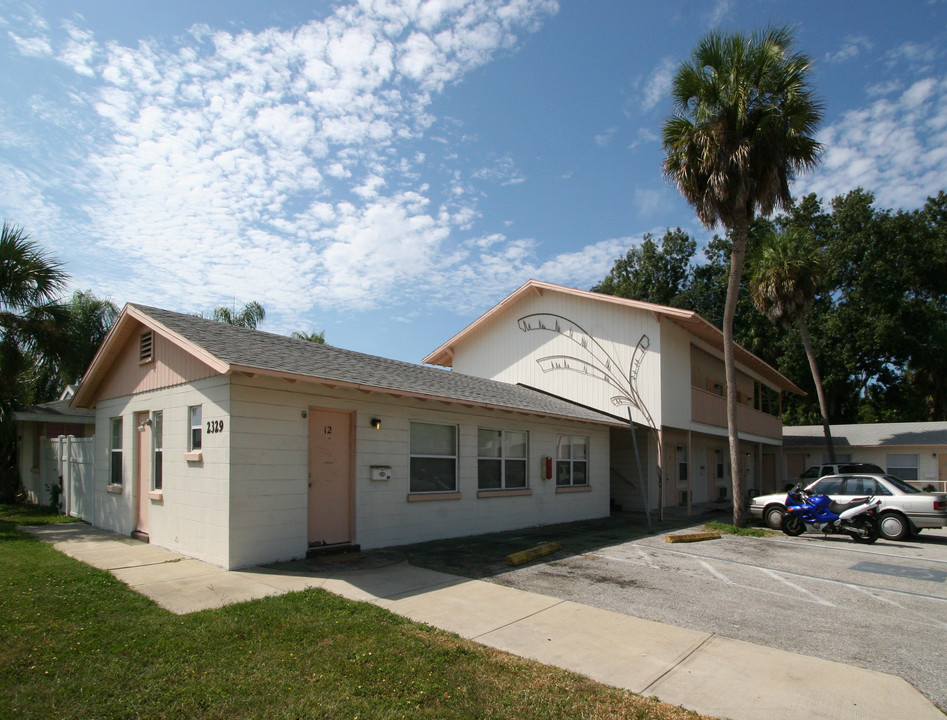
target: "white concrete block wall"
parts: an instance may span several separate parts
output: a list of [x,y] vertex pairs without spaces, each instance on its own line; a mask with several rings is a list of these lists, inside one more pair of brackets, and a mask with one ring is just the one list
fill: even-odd
[[[308,420],[301,416],[310,406],[355,411],[355,541],[365,549],[609,515],[609,432],[607,426],[559,421],[497,411],[464,408],[455,404],[426,402],[305,383],[289,383],[280,379],[233,377],[231,439],[234,460],[231,472],[230,568],[303,556],[307,550],[308,494]],[[458,499],[409,503],[409,430],[411,420],[459,425]],[[528,469],[531,495],[477,498],[477,427],[530,431]],[[557,493],[554,480],[541,480],[541,458],[554,455],[559,433],[590,436],[590,492]],[[392,467],[391,481],[371,481],[370,469],[374,464]],[[374,430],[369,422],[374,416],[382,420],[381,430]]]
[[[136,527],[137,507],[136,469],[138,465],[136,413],[161,411],[163,415],[163,483],[162,498],[148,501],[150,542],[225,567],[228,558],[229,492],[229,378],[221,376],[145,394],[102,401],[96,407],[95,494],[95,524],[128,536]],[[208,420],[225,418],[224,433],[212,435],[203,432],[202,462],[187,462],[183,455],[187,452],[190,425],[188,407],[202,405],[202,421],[205,427]],[[119,416],[123,417],[123,487],[121,493],[108,492],[110,465],[110,419]]]
[[[853,447],[836,445],[835,450],[838,456],[850,456],[850,462],[874,463],[887,471],[887,455],[898,454],[918,455],[918,483],[922,485],[930,483],[939,489],[939,455],[947,452],[947,446],[939,445],[915,446],[879,446],[867,447],[863,446]],[[783,456],[793,453],[805,455],[805,468],[824,463],[823,459],[826,455],[824,446],[816,447],[786,447]]]

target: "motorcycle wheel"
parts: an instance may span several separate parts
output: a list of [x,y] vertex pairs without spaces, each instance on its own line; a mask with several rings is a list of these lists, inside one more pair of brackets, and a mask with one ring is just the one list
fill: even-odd
[[780,525],[780,529],[786,534],[790,536],[798,536],[805,532],[805,523],[797,516],[788,512],[783,515]]
[[857,531],[862,531],[865,533],[855,532],[850,535],[855,542],[869,544],[874,543],[878,538],[880,533],[878,524],[873,518],[859,517],[854,520],[852,524]]

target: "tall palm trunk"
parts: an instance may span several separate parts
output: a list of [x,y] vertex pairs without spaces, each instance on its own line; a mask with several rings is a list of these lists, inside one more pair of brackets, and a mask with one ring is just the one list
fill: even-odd
[[744,215],[735,221],[731,230],[732,246],[729,279],[723,321],[723,335],[727,401],[727,418],[731,467],[733,514],[733,524],[738,527],[745,526],[746,514],[743,500],[744,492],[744,479],[740,454],[737,414],[737,392],[733,327],[746,251],[748,227],[748,218]]
[[827,452],[829,457],[829,463],[836,464],[836,458],[831,433],[824,389],[805,320],[801,315],[797,320],[800,333],[805,350],[816,389],[821,413]]

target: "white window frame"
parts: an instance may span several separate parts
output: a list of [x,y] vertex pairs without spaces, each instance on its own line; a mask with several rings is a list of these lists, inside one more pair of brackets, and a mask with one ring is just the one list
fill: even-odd
[[676,450],[677,472],[677,478],[678,482],[686,486],[688,482],[689,478],[688,451],[687,446],[677,446]]
[[123,478],[124,474],[123,461],[123,438],[124,426],[122,416],[110,418],[109,427],[109,441],[110,453],[109,480],[108,484],[114,486],[123,486]]
[[[589,468],[590,440],[589,436],[569,435],[560,435],[557,440],[556,467],[555,474],[557,487],[587,487],[589,483]],[[576,482],[576,470],[579,465],[584,466],[584,482]],[[585,450],[585,458],[576,458],[574,448],[584,444]]]
[[887,473],[909,483],[920,481],[919,462],[919,454],[915,453],[897,453],[895,454],[887,454],[885,464]]
[[152,416],[152,459],[151,490],[156,491],[163,491],[163,411],[153,411]]
[[[498,428],[478,427],[478,490],[521,490],[529,488],[529,432],[524,430],[506,430]],[[486,486],[482,485],[483,477],[481,473],[482,462],[498,462],[500,466],[500,487]],[[500,455],[481,455],[480,432],[499,433],[500,448]],[[524,448],[522,456],[515,456],[511,454],[511,443],[507,437],[514,434],[524,436],[525,440],[523,444]],[[523,484],[510,486],[508,479],[510,475],[509,466],[514,463],[522,466]]]
[[[187,446],[189,452],[202,451],[203,430],[202,419],[202,405],[199,404],[188,407],[188,442]],[[197,415],[196,423],[195,420],[195,410]],[[195,437],[197,441],[195,444]]]
[[[453,493],[457,492],[458,482],[459,450],[459,430],[457,424],[410,421],[409,426],[409,493],[414,494]],[[453,434],[453,454],[445,454],[416,452],[412,446],[413,430],[416,426],[429,426],[445,428],[450,428]],[[451,483],[451,487],[417,489],[414,484],[416,476],[416,468],[420,468],[425,460],[448,460],[452,462],[453,468]]]

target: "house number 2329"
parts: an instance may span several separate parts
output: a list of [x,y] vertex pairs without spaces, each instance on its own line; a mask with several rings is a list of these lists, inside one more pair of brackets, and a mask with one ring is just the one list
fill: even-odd
[[223,432],[224,428],[224,420],[211,420],[206,423],[206,430],[207,434],[212,434],[219,433]]

